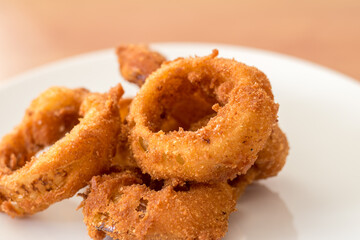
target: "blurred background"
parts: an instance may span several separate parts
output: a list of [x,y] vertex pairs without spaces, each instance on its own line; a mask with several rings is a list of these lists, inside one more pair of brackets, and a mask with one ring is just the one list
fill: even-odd
[[108,0],[104,1],[86,0],[63,1],[33,0],[0,0],[0,83],[8,78],[37,66],[59,59],[91,51],[114,47],[121,43],[178,42],[182,41],[226,43],[269,50],[291,55],[317,63],[341,72],[358,80],[360,79],[360,0],[312,0],[294,1],[276,0],[272,1],[262,0],[253,1],[249,0],[240,1],[232,0],[184,0],[180,1],[168,0]]

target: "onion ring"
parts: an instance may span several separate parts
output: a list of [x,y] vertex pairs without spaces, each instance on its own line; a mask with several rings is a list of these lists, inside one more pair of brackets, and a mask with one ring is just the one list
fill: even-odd
[[109,168],[110,160],[113,156],[115,151],[117,136],[120,130],[120,120],[118,106],[118,102],[123,93],[122,85],[118,85],[107,94],[92,94],[87,97],[81,105],[80,113],[83,117],[77,125],[64,137],[51,146],[49,149],[38,156],[33,158],[22,167],[8,174],[2,174],[0,177],[0,206],[2,211],[12,216],[19,216],[30,215],[47,208],[53,203],[72,196],[80,189],[86,185],[91,178],[95,175],[101,174]]
[[227,230],[229,214],[235,210],[236,202],[233,198],[233,188],[226,183],[218,183],[213,185],[197,183],[185,185],[178,185],[174,182],[165,182],[164,186],[159,182],[153,186],[145,182],[141,176],[133,171],[125,171],[120,173],[94,177],[91,181],[90,192],[83,204],[84,221],[88,228],[88,232],[91,238],[99,240],[104,238],[106,234],[116,239],[219,239],[224,236]]
[[87,89],[70,89],[63,87],[52,87],[41,94],[31,103],[25,114],[21,123],[10,133],[3,137],[0,143],[0,173],[8,173],[22,167],[28,161],[40,150],[52,144],[62,137],[78,123],[80,105],[88,94]]
[[134,83],[140,87],[143,85],[147,76],[160,67],[162,63],[166,60],[160,53],[152,51],[145,45],[135,45],[132,44],[128,45],[123,45],[118,47],[117,50],[118,61],[120,65],[120,71],[123,77],[128,81]]
[[[277,119],[278,105],[274,103],[270,83],[264,74],[255,68],[246,66],[233,60],[216,58],[218,53],[215,49],[211,56],[175,60],[162,65],[160,69],[150,75],[131,104],[128,121],[131,128],[130,135],[131,148],[134,154],[135,159],[142,170],[156,179],[164,179],[175,178],[186,181],[210,182],[223,181],[234,177],[238,174],[244,174],[254,164],[258,153],[264,146]],[[166,132],[160,127],[171,118],[177,119],[181,124],[177,131]],[[195,131],[189,131],[190,125],[209,115],[213,116],[206,125]],[[206,104],[191,103],[198,99]],[[204,109],[204,105],[211,106]]]

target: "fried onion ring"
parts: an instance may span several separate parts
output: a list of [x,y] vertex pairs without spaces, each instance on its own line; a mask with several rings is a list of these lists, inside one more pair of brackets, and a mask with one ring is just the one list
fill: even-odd
[[227,230],[229,214],[235,210],[236,202],[233,198],[233,188],[226,183],[209,184],[197,183],[182,185],[167,181],[163,187],[160,181],[151,188],[151,183],[146,183],[141,175],[131,171],[125,171],[120,173],[94,177],[91,181],[90,193],[83,203],[84,222],[86,223],[90,237],[97,240],[103,239],[106,234],[115,239],[162,239],[166,240],[195,239],[203,240],[212,239],[219,239],[223,237]]
[[[164,179],[175,178],[187,181],[210,182],[223,181],[234,177],[238,174],[245,174],[254,163],[259,152],[264,146],[277,119],[278,105],[274,103],[270,83],[264,74],[257,69],[229,59],[216,58],[218,53],[215,49],[210,56],[174,60],[165,64],[159,69],[149,76],[130,106],[128,121],[131,128],[130,135],[131,146],[135,159],[142,170],[156,179]],[[166,131],[161,127],[170,120],[174,119],[181,124],[176,131]],[[205,126],[201,127],[195,131],[190,130],[191,125],[208,116],[212,116]]]
[[95,175],[101,174],[109,168],[110,160],[114,155],[117,138],[120,128],[120,120],[118,106],[118,102],[123,93],[122,85],[118,85],[107,94],[90,94],[81,105],[80,113],[83,117],[77,125],[66,135],[51,146],[48,150],[33,158],[22,167],[8,174],[4,174],[0,175],[0,206],[2,211],[12,216],[19,216],[30,215],[47,208],[53,203],[72,196],[80,189],[86,185],[91,178]]
[[0,173],[9,173],[24,166],[26,162],[40,150],[52,144],[62,137],[78,123],[80,105],[88,94],[87,89],[70,89],[63,87],[53,87],[40,94],[37,98],[33,100],[26,112],[21,123],[10,133],[3,137],[0,143]]
[[140,87],[143,85],[147,76],[160,67],[162,63],[166,60],[159,52],[152,51],[145,45],[137,45],[132,44],[128,45],[123,45],[118,47],[117,50],[118,61],[120,65],[120,71],[123,77],[128,81],[134,83]]

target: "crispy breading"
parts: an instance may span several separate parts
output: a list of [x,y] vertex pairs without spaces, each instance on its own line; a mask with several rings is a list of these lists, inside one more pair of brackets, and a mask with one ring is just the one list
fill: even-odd
[[[216,49],[211,55],[203,57],[181,58],[167,63],[148,77],[146,82],[142,87],[132,102],[128,119],[130,129],[130,141],[135,160],[142,170],[157,179],[177,178],[186,181],[210,182],[223,181],[234,177],[239,173],[244,174],[254,163],[259,152],[264,146],[277,120],[278,105],[274,102],[270,84],[265,75],[255,68],[250,67],[231,59],[218,58]],[[193,131],[189,130],[192,124],[199,121],[209,115],[213,116],[206,124]],[[174,120],[180,124],[177,129],[163,129],[163,125]],[[200,100],[206,104],[200,104]]]
[[103,239],[106,234],[116,239],[130,239],[135,240],[140,239],[167,240],[195,239],[204,240],[219,239],[223,237],[227,230],[229,214],[234,211],[236,202],[233,196],[233,188],[226,183],[210,184],[191,183],[187,185],[177,185],[177,182],[165,182],[162,186],[160,182],[155,188],[151,188],[149,183],[145,182],[139,173],[127,170],[123,172],[99,177],[94,177],[91,182],[90,192],[83,204],[84,221],[88,227],[89,235],[94,239]]
[[148,75],[160,67],[162,63],[166,61],[165,57],[163,57],[160,53],[150,50],[148,46],[139,44],[136,45],[132,44],[127,45],[122,45],[117,48],[118,61],[120,65],[120,71],[123,77],[128,81],[134,83],[140,87],[143,85]]
[[120,84],[108,93],[103,95],[99,94],[90,94],[82,103],[80,109],[80,115],[84,116],[77,125],[65,136],[53,144],[49,149],[37,156],[33,157],[22,167],[10,173],[0,175],[0,210],[12,216],[19,216],[30,215],[47,208],[53,203],[72,196],[80,189],[85,186],[93,176],[104,173],[110,166],[110,160],[114,155],[117,138],[121,125],[118,107],[118,102],[124,91]]
[[78,123],[80,105],[89,92],[85,89],[71,89],[63,87],[51,87],[42,93],[35,99],[32,102],[26,111],[22,121],[12,132],[4,136],[0,143],[0,173],[6,174],[24,166],[38,151],[52,144],[62,137]]

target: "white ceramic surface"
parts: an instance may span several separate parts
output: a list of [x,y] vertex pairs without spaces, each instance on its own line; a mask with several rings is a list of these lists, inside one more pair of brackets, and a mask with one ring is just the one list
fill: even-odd
[[[323,67],[291,57],[269,52],[246,48],[215,44],[171,43],[169,44],[154,44],[153,47],[171,59],[181,56],[197,55],[202,56],[210,53],[212,48],[219,48],[220,56],[231,58],[257,67],[266,73],[271,81],[276,99],[280,104],[279,118],[281,127],[287,134],[291,148],[286,166],[278,177],[258,182],[249,187],[238,203],[238,211],[231,215],[227,240],[278,239],[360,239],[360,178],[359,174],[360,164],[360,84],[354,80]],[[45,66],[22,75],[0,86],[0,137],[10,131],[20,120],[30,101],[42,91],[53,85],[59,85],[71,87],[85,87],[95,91],[105,91],[120,81],[126,89],[126,96],[134,96],[137,88],[121,80],[118,71],[117,61],[113,50],[106,50],[76,57]],[[81,211],[75,211],[80,199],[77,197],[55,204],[45,211],[25,219],[13,219],[0,213],[0,239],[12,240],[73,239],[89,239],[82,218]]]

